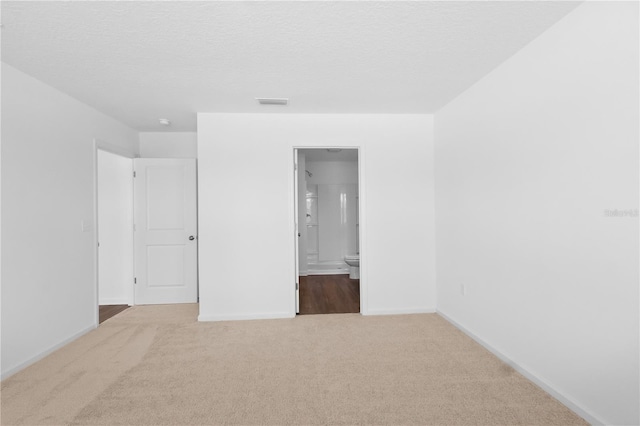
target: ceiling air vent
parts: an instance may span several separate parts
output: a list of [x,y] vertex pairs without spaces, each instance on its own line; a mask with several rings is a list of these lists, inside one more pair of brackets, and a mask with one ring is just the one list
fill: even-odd
[[264,105],[288,105],[289,98],[256,98],[259,104]]

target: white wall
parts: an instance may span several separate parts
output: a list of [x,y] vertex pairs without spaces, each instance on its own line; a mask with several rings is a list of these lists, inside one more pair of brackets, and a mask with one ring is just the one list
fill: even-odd
[[[361,265],[362,313],[370,314],[434,311],[435,307],[433,176],[433,136],[432,117],[427,115],[198,114],[199,197],[200,320],[216,320],[246,318],[286,317],[295,315],[294,291],[293,188],[293,146],[316,147],[321,146],[360,147],[361,243]],[[416,266],[402,268],[403,263]]]
[[133,304],[133,298],[133,160],[98,149],[98,234],[99,244],[98,275],[99,305],[125,304]]
[[[124,150],[136,150],[139,135],[133,130],[60,92],[3,63],[2,68],[2,296],[2,342],[1,357],[3,378],[51,350],[96,326],[97,308],[94,221],[94,138],[99,138]],[[86,233],[80,226],[84,220]]]
[[298,276],[306,276],[308,271],[307,260],[307,244],[306,207],[306,180],[307,176],[306,171],[306,155],[302,152],[298,151],[298,170],[296,176],[298,187],[298,231],[299,235],[297,240],[298,244]]
[[313,174],[307,180],[307,185],[316,185],[317,205],[316,220],[318,225],[315,229],[318,254],[315,259],[317,261],[342,262],[345,255],[356,253],[356,230],[358,167],[357,161],[308,161],[305,168]]
[[307,183],[312,184],[358,184],[358,165],[357,161],[315,161],[307,160],[306,167],[312,174],[312,176],[307,178]]
[[637,209],[639,200],[638,131],[638,3],[584,3],[435,115],[438,310],[520,367],[592,421],[610,424],[639,424],[638,217],[605,217],[605,209]]
[[141,132],[139,135],[139,143],[140,157],[145,158],[197,158],[197,132]]
[[356,254],[356,220],[357,186],[353,184],[320,184],[317,189],[318,199],[317,225],[318,239],[318,261],[323,262],[343,262],[344,256]]

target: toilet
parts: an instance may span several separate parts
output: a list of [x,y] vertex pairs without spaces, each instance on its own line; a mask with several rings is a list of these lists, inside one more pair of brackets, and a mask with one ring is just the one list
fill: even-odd
[[349,278],[352,279],[359,279],[359,254],[355,254],[353,255],[346,255],[344,258],[345,263],[350,266],[349,267]]

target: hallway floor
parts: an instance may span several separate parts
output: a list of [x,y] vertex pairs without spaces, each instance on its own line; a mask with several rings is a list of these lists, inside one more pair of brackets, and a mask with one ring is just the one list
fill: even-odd
[[358,313],[360,312],[360,299],[359,280],[355,279],[350,279],[348,275],[344,274],[342,275],[317,275],[303,276],[299,277],[300,291],[300,314]]
[[99,322],[100,324],[112,317],[118,314],[128,308],[129,308],[129,305],[99,305]]

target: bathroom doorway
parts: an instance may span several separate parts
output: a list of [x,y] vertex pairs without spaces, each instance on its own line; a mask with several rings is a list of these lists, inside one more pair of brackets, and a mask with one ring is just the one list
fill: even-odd
[[360,277],[359,270],[360,240],[359,153],[357,148],[299,148],[294,151],[296,166],[295,210],[297,221],[296,232],[294,236],[296,248],[296,310],[297,314],[360,313]]

